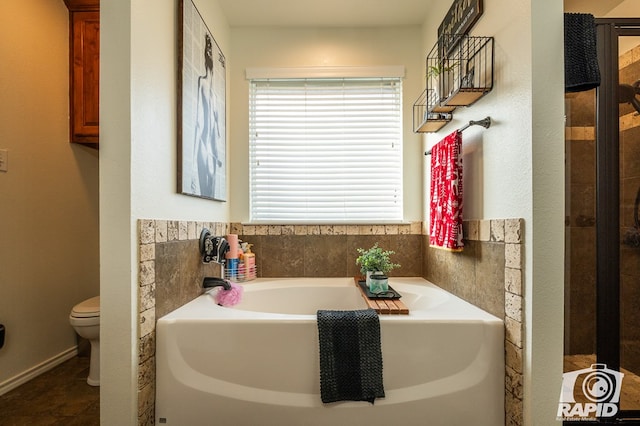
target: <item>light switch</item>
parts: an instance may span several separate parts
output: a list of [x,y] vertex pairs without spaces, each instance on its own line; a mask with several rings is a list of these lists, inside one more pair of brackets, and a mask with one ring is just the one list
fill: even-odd
[[8,170],[8,150],[4,149],[0,149],[0,171],[5,172],[9,171]]

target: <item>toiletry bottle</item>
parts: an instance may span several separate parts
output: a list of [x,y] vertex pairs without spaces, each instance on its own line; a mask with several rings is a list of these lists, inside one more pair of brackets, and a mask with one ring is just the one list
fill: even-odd
[[229,234],[226,236],[229,244],[229,250],[226,254],[226,278],[231,279],[236,279],[239,260],[238,257],[238,248],[239,250],[238,235],[236,234]]
[[247,248],[243,255],[244,261],[245,272],[247,279],[256,279],[256,273],[255,254],[251,250],[252,244],[247,244]]

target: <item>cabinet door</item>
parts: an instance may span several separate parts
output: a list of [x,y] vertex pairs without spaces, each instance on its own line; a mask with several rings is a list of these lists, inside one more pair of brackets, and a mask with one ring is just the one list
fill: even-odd
[[71,12],[72,25],[71,44],[72,53],[70,119],[72,142],[98,144],[99,127],[99,12],[95,11]]

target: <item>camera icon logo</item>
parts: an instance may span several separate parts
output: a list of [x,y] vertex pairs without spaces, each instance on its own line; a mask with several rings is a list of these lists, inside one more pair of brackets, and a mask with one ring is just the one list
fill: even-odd
[[560,420],[581,420],[587,417],[613,417],[618,411],[618,406],[624,374],[620,372],[607,368],[606,364],[592,364],[590,368],[581,369],[563,374],[562,390],[557,415]]

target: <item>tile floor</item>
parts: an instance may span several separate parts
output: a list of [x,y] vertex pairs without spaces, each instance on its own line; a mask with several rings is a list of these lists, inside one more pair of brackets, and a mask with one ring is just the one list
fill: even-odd
[[86,383],[89,367],[89,357],[74,357],[49,371],[5,394],[0,396],[0,426],[99,426],[99,397],[100,387],[92,387]]

